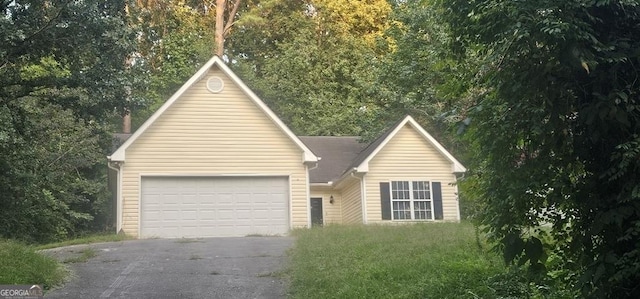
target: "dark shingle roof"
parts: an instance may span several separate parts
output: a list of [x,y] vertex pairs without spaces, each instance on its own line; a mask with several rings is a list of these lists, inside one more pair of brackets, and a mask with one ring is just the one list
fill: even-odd
[[352,162],[367,145],[359,142],[360,137],[352,136],[299,136],[300,140],[316,155],[322,158],[318,163],[318,167],[309,171],[311,183],[325,183],[339,179],[342,174],[347,170],[346,166],[352,164]]

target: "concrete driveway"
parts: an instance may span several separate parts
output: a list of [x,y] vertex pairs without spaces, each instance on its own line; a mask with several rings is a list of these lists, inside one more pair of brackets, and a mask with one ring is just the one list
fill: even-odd
[[[45,298],[280,298],[285,297],[285,285],[280,273],[285,267],[286,257],[285,252],[293,243],[293,239],[288,237],[241,237],[237,238],[172,239],[133,240],[120,242],[73,246],[49,250],[47,253],[67,263],[72,272],[70,280],[61,288],[48,292]],[[85,261],[81,261],[83,255],[96,255]],[[77,262],[68,262],[75,258]]]

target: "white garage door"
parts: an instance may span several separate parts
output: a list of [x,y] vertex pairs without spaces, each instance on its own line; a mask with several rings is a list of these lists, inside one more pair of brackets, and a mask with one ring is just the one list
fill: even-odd
[[252,234],[274,235],[287,233],[289,226],[288,215],[289,187],[288,178],[284,177],[142,177],[141,198],[141,237],[205,237],[244,236]]

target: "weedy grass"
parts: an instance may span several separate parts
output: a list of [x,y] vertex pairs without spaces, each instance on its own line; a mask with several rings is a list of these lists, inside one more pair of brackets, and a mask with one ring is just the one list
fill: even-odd
[[95,249],[88,247],[90,248],[85,248],[78,251],[78,255],[68,258],[63,261],[63,263],[83,263],[96,256],[97,256],[97,253]]
[[27,245],[14,241],[0,239],[0,284],[38,284],[43,285],[45,289],[49,289],[53,286],[61,284],[64,280],[67,274],[67,270],[57,261],[53,258],[43,255],[37,252],[35,247]]
[[128,240],[133,238],[124,234],[118,234],[110,233],[106,234],[104,233],[100,233],[77,238],[58,242],[39,245],[35,248],[39,250],[61,247],[74,245],[85,244],[97,243],[110,242],[114,242]]
[[[0,284],[42,284],[46,290],[63,283],[68,274],[68,272],[64,265],[54,258],[41,253],[40,250],[48,249],[73,245],[107,242],[122,241],[131,238],[122,234],[106,234],[96,234],[74,239],[59,242],[37,245],[27,245],[17,241],[0,239]],[[92,248],[87,248],[79,251],[77,256],[64,260],[63,263],[75,263],[84,262],[97,255],[96,251]]]
[[204,258],[198,255],[191,255],[189,259],[190,260],[200,260]]
[[175,243],[182,244],[196,243],[200,243],[205,242],[201,239],[197,238],[181,238],[175,240]]
[[495,295],[488,283],[489,278],[505,271],[505,267],[497,254],[487,252],[486,245],[477,243],[474,227],[468,223],[425,223],[409,225],[330,226],[320,228],[297,230],[292,233],[296,238],[295,246],[289,252],[291,259],[287,274],[290,284],[289,292],[292,298],[491,298]]

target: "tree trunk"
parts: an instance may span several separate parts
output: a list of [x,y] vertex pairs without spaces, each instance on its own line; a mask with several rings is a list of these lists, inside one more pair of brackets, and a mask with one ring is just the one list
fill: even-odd
[[216,10],[215,33],[215,43],[214,52],[218,57],[222,58],[224,51],[224,26],[225,28],[224,19],[224,15],[226,4],[226,0],[216,0]]

